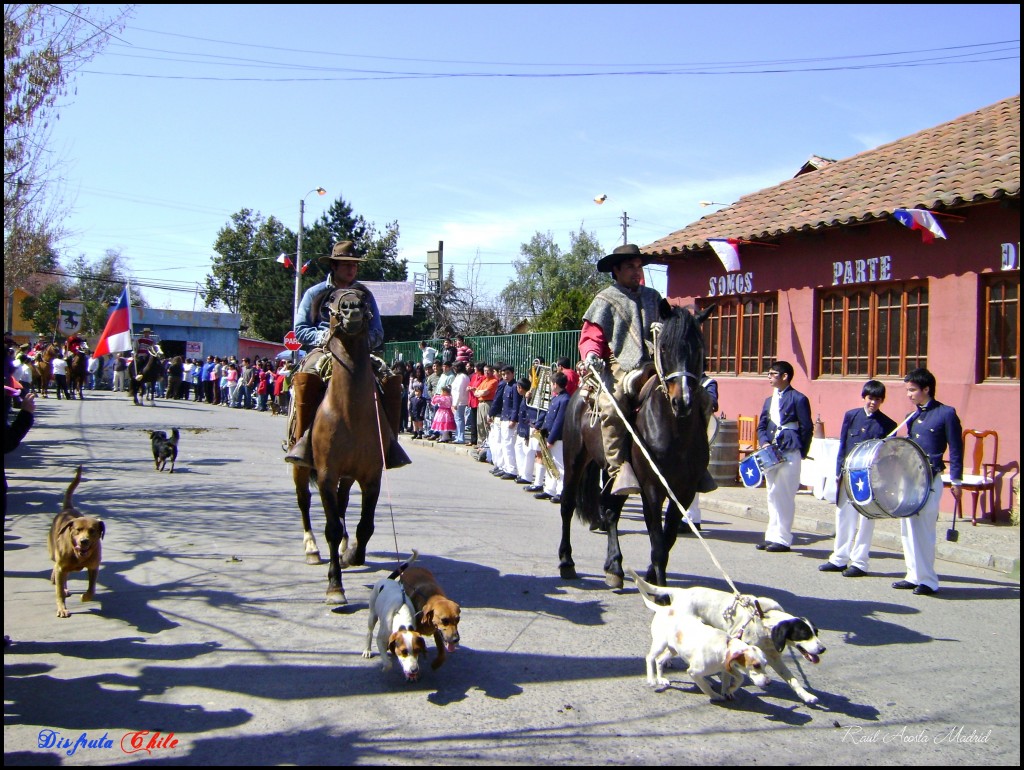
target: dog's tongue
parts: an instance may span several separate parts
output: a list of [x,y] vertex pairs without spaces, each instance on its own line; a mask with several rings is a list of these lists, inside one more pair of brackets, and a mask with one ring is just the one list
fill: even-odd
[[458,645],[455,643],[450,642],[446,644],[446,650],[449,652],[453,652],[457,650]]
[[814,664],[818,664],[820,662],[820,658],[818,655],[809,653],[803,651],[804,657]]

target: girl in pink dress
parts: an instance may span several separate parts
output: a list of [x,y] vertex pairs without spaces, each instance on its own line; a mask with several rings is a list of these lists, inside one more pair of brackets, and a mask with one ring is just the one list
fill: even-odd
[[436,409],[431,426],[432,430],[442,434],[437,443],[447,443],[451,441],[451,434],[456,428],[452,406],[451,389],[447,386],[441,386],[440,393],[431,399],[431,403]]

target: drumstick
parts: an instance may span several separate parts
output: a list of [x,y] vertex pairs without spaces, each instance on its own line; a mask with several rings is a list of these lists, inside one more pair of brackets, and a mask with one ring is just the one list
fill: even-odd
[[893,436],[897,433],[899,429],[906,425],[921,414],[921,410],[919,409],[911,414],[901,423],[888,434],[885,438],[889,438]]

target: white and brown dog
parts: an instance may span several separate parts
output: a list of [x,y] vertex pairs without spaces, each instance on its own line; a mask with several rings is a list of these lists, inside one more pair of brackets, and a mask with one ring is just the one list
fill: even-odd
[[456,651],[460,642],[459,625],[461,614],[460,606],[448,597],[430,570],[422,567],[409,567],[403,564],[399,578],[416,611],[417,629],[424,637],[433,636],[437,649],[437,654],[431,665],[435,670],[445,663],[447,653]]
[[[668,686],[671,682],[663,676],[664,665],[674,656],[685,659],[688,665],[687,672],[703,693],[713,701],[732,699],[735,692],[748,674],[760,684],[768,684],[766,656],[759,649],[708,625],[684,609],[671,604],[660,606],[638,582],[643,601],[654,613],[651,626],[652,644],[646,659],[648,684],[658,687]],[[715,693],[706,677],[721,674],[721,693]]]
[[84,516],[73,507],[72,496],[81,479],[83,467],[79,466],[75,477],[65,492],[62,512],[56,515],[50,527],[48,538],[48,552],[54,566],[50,577],[55,589],[58,618],[68,618],[71,614],[66,607],[65,598],[70,595],[67,589],[67,580],[69,573],[84,569],[88,571],[88,588],[80,599],[84,602],[94,599],[98,572],[102,558],[101,542],[105,534],[105,524],[97,519]]
[[380,620],[380,626],[377,632],[377,645],[384,672],[392,669],[392,659],[397,659],[407,682],[416,682],[420,675],[420,658],[426,657],[426,643],[421,634],[416,630],[415,611],[401,584],[394,579],[384,578],[376,583],[370,595],[368,626],[363,657],[368,659],[372,657],[371,645],[375,627]]
[[[698,618],[705,623],[727,633],[738,633],[741,640],[759,648],[764,654],[769,666],[777,671],[803,701],[810,705],[818,703],[818,698],[804,688],[801,682],[789,669],[782,657],[782,652],[790,645],[812,664],[817,664],[827,648],[818,637],[818,630],[809,619],[795,616],[786,612],[773,598],[738,595],[705,587],[673,588],[654,586],[644,581],[630,569],[629,573],[643,593],[656,602],[660,597],[670,601],[671,605]],[[752,676],[758,686],[764,685]]]

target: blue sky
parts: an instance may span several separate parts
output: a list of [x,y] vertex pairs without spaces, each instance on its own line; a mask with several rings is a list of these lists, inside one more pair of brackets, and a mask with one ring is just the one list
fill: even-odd
[[[378,228],[397,219],[410,272],[423,272],[426,252],[444,241],[445,265],[486,301],[515,276],[511,263],[535,232],[549,232],[568,250],[570,230],[591,230],[608,251],[622,241],[622,212],[627,212],[629,241],[645,245],[702,217],[701,199],[725,203],[788,178],[813,154],[842,159],[1019,93],[1019,5],[611,5],[477,6],[139,5],[124,31],[78,77],[53,132],[54,149],[64,158],[71,232],[63,254],[97,259],[109,248],[122,250],[136,279],[180,290],[142,289],[154,307],[190,310],[208,268],[217,232],[244,206],[298,228],[299,200],[319,185],[329,194],[306,199],[306,223],[314,221],[339,194]],[[664,291],[664,268],[653,267],[648,282]]]

